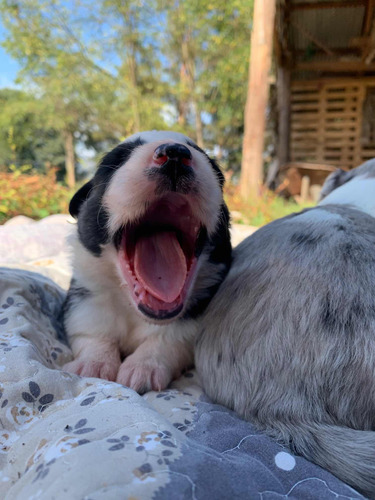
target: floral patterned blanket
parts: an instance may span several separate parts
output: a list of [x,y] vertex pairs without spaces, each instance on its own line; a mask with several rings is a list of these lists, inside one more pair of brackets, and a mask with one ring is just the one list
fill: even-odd
[[61,310],[70,275],[65,239],[71,227],[66,221],[67,216],[53,216],[37,223],[22,218],[0,227],[0,367],[0,498],[9,500],[44,499],[94,500],[101,499],[197,499],[257,498],[268,500],[283,498],[318,499],[359,499],[360,495],[325,471],[301,458],[293,456],[288,450],[259,433],[248,423],[240,419],[232,412],[206,400],[194,371],[188,372],[162,393],[150,392],[141,397],[131,390],[118,384],[92,378],[83,378],[61,371],[60,367],[71,358],[71,352],[65,343],[61,320]]

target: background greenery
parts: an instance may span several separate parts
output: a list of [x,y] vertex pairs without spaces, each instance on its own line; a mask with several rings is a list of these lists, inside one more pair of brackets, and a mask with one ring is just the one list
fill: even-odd
[[[0,224],[19,214],[25,215],[35,219],[39,219],[50,214],[61,213],[68,213],[69,201],[75,190],[56,182],[55,170],[50,169],[47,174],[22,174],[18,168],[12,173],[0,173]],[[275,219],[300,210],[302,206],[292,201],[287,201],[268,191],[264,191],[262,196],[243,203],[238,187],[228,182],[225,187],[225,199],[232,212],[232,218],[233,222],[258,226],[263,225]]]
[[238,171],[241,145],[253,0],[99,0],[95,2],[84,0],[0,0],[0,14],[7,33],[2,44],[10,55],[17,60],[21,68],[18,76],[19,90],[4,89],[0,91],[0,165],[3,171],[12,164],[30,163],[37,169],[44,169],[46,160],[63,171],[70,159],[77,165],[77,157],[69,158],[69,141],[73,142],[74,150],[83,145],[99,153],[136,131],[152,129],[175,129],[193,137],[201,145],[215,150],[224,164]]
[[[66,212],[76,179],[90,174],[83,169],[85,157],[92,156],[92,167],[102,154],[130,134],[140,130],[159,129],[173,129],[187,134],[217,157],[222,166],[235,177],[239,172],[243,130],[243,118],[247,85],[253,0],[122,0],[0,0],[0,17],[6,33],[2,45],[20,67],[16,88],[0,89],[0,223],[20,213],[37,219],[51,213]],[[259,225],[297,209],[297,205],[287,203],[266,192],[260,200],[242,204],[235,187],[228,185],[226,196],[232,208],[242,212],[242,222]]]
[[39,219],[55,213],[67,213],[69,201],[74,191],[57,182],[54,170],[50,170],[46,175],[24,175],[18,170],[12,174],[6,173],[0,173],[0,224],[2,224],[11,218],[17,215],[24,215],[35,219]]

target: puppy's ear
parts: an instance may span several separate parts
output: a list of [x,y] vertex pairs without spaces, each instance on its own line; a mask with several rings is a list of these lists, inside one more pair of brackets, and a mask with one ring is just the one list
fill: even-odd
[[348,176],[348,172],[340,168],[329,175],[326,179],[321,190],[320,197],[319,201],[321,201],[329,194],[334,190],[349,180],[350,176]]
[[91,179],[90,181],[83,185],[75,194],[71,200],[69,206],[69,211],[71,215],[75,218],[77,218],[80,208],[83,203],[88,197],[90,192],[93,187],[93,182]]

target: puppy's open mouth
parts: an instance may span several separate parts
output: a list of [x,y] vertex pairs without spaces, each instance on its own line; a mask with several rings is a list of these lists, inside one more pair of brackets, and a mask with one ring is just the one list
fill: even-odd
[[128,224],[123,231],[119,253],[120,269],[128,285],[134,301],[141,312],[152,319],[161,320],[171,319],[179,314],[182,310],[189,291],[193,283],[197,268],[197,260],[201,252],[206,239],[207,232],[198,219],[194,215],[186,197],[175,193],[171,193],[152,204],[142,218],[134,224]]

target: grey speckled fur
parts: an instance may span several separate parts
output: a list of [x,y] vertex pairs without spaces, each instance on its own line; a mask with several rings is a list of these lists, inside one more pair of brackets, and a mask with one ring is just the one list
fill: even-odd
[[[231,270],[210,305],[205,316],[202,334],[197,340],[196,363],[206,391],[212,399],[233,409],[272,436],[286,444],[295,452],[318,464],[371,498],[375,496],[375,218],[352,206],[326,204],[276,221],[257,231],[235,249]],[[345,178],[331,189],[326,189],[325,194],[358,175],[374,180],[375,162],[368,162],[364,167],[359,167],[349,180]]]

